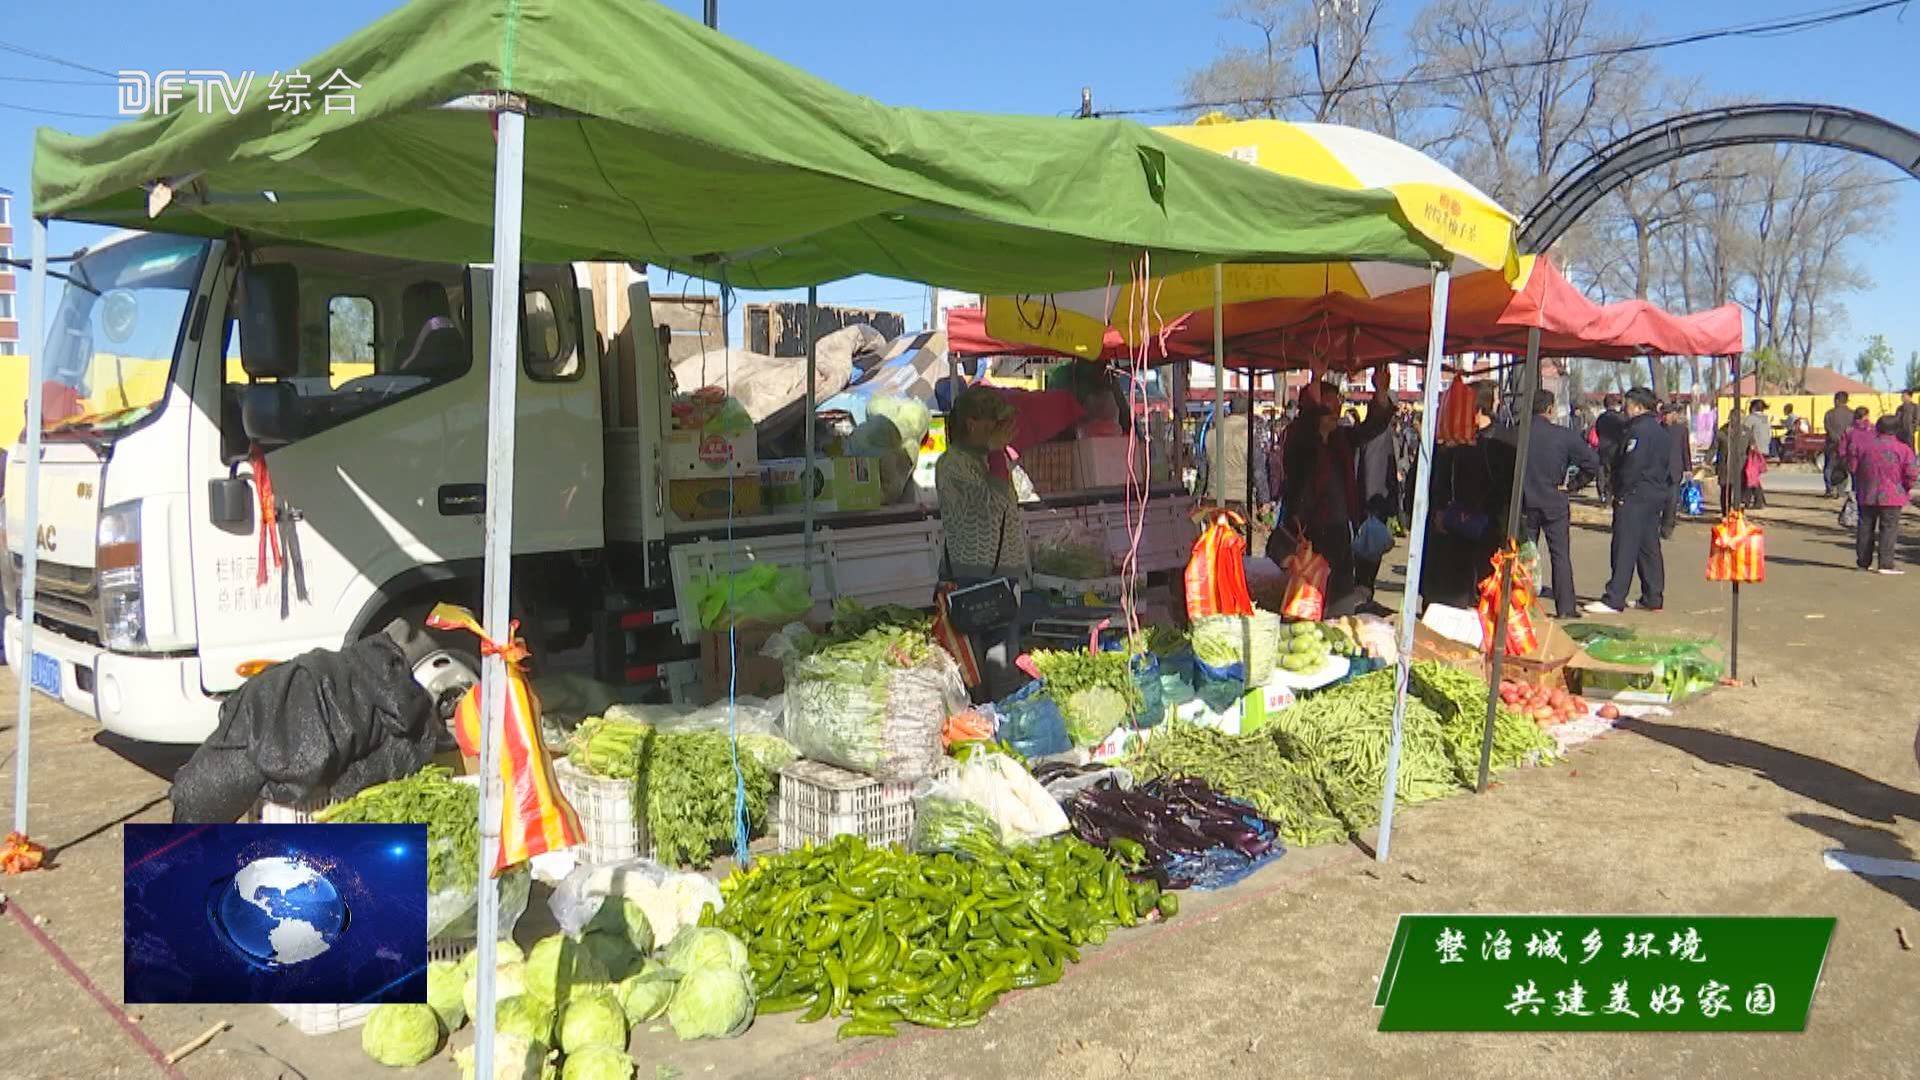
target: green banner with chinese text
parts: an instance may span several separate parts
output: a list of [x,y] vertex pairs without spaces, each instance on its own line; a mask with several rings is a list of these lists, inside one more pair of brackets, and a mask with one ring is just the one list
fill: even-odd
[[1383,1008],[1380,1031],[1803,1031],[1835,924],[1834,918],[1741,916],[1403,915],[1400,920],[1374,1004]]

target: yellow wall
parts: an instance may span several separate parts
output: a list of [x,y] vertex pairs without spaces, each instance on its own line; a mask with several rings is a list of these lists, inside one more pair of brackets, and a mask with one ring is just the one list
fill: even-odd
[[[1824,434],[1823,417],[1833,405],[1832,395],[1780,395],[1764,394],[1759,398],[1767,403],[1769,415],[1776,429],[1783,428],[1784,406],[1792,403],[1795,416],[1805,416],[1811,433]],[[1862,392],[1850,394],[1849,408],[1864,406],[1869,409],[1871,420],[1898,409],[1900,402],[1899,393],[1871,394]],[[1731,396],[1722,396],[1715,404],[1723,423],[1733,403]],[[1740,405],[1743,414],[1749,407],[1750,398],[1742,397]]]

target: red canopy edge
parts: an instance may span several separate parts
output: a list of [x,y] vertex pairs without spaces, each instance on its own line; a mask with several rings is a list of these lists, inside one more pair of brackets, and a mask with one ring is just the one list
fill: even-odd
[[[1676,315],[1640,299],[1602,305],[1585,298],[1546,258],[1539,258],[1518,293],[1494,272],[1473,274],[1454,280],[1447,320],[1448,352],[1525,352],[1529,329],[1541,329],[1541,355],[1621,360],[1647,355],[1732,355],[1744,352],[1744,326],[1740,308],[1730,304],[1692,315]],[[1417,359],[1426,349],[1431,302],[1429,289],[1421,288],[1374,299],[1339,294],[1249,302],[1227,306],[1224,314],[1230,364],[1236,368],[1303,369],[1322,364],[1331,370],[1362,370],[1383,362]],[[949,348],[962,355],[1028,354],[1057,355],[1048,350],[999,342],[986,335],[982,308],[955,308],[948,311]],[[1167,357],[1199,359],[1212,355],[1212,313],[1198,311],[1174,324],[1165,340]],[[1109,328],[1102,357],[1121,360],[1130,353],[1118,330]]]

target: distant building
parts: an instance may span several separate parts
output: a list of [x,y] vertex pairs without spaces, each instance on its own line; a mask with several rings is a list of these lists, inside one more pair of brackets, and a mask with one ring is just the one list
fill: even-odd
[[0,355],[14,355],[18,352],[19,326],[15,295],[17,276],[9,262],[13,257],[13,230],[11,222],[11,204],[13,196],[9,190],[0,187]]

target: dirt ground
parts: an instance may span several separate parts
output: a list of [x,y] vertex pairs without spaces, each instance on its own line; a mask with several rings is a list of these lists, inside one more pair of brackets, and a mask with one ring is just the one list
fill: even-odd
[[[1860,878],[1823,868],[1821,853],[1835,847],[1907,859],[1920,849],[1920,777],[1914,761],[1913,642],[1920,573],[1896,579],[1857,573],[1829,502],[1781,493],[1767,513],[1770,581],[1743,594],[1742,688],[1722,690],[1664,720],[1637,722],[1575,751],[1561,766],[1512,773],[1484,797],[1461,796],[1398,813],[1390,863],[1377,865],[1355,846],[1296,851],[1236,888],[1191,900],[1172,924],[1118,934],[1057,986],[1009,997],[978,1029],[948,1034],[913,1030],[892,1041],[835,1044],[830,1027],[768,1017],[738,1041],[683,1045],[656,1031],[635,1037],[642,1080],[651,1076],[1056,1077],[1272,1077],[1431,1076],[1443,1071],[1486,1077],[1912,1077],[1913,1001],[1920,1000],[1920,954],[1904,948],[1897,931],[1920,945],[1920,882]],[[1371,997],[1399,913],[1525,911],[1837,915],[1840,922],[1806,1033],[1793,1035],[1379,1035]],[[0,1078],[140,1076],[331,1078],[374,1074],[353,1033],[307,1039],[264,1007],[120,1007],[120,824],[166,819],[165,784],[94,742],[91,723],[50,705],[35,711],[33,832],[56,850],[58,870],[0,881],[9,898],[0,943]],[[1693,523],[1668,545],[1668,611],[1628,620],[1726,633],[1728,593],[1701,580],[1707,526]],[[1606,533],[1588,524],[1575,531],[1583,594],[1597,594],[1605,573]],[[161,1058],[223,1018],[234,1026],[170,1070]],[[412,1073],[454,1076],[444,1056]],[[0,700],[11,701],[12,679],[0,672]],[[1920,556],[1911,525],[1905,553]]]

